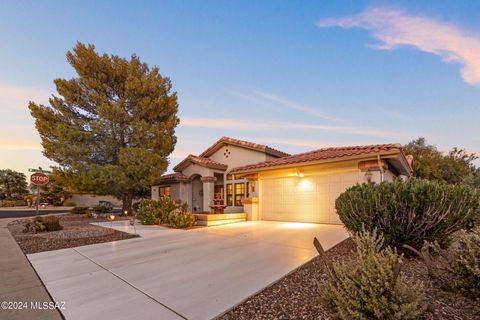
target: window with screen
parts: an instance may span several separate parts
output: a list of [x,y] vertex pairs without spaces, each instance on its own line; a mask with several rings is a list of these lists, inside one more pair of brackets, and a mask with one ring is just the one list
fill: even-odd
[[231,184],[227,184],[227,199],[226,197],[227,202],[227,206],[232,206],[233,204],[233,185]]
[[159,195],[161,198],[166,197],[170,198],[171,196],[171,187],[169,186],[163,186],[165,187],[160,187],[159,190]]
[[235,186],[235,206],[242,206],[242,204],[241,199],[245,197],[245,183],[236,183]]

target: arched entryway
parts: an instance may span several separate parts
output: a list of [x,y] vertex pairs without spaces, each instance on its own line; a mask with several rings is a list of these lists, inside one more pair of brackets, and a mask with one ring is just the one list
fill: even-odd
[[200,175],[196,175],[191,178],[192,198],[192,211],[195,212],[202,212],[204,211],[203,204],[203,195],[204,197],[203,188],[203,182],[201,181],[201,177]]

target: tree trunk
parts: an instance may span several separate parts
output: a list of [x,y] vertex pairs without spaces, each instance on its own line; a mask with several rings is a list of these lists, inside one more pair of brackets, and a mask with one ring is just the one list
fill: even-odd
[[126,211],[128,214],[129,215],[133,214],[132,205],[133,197],[132,193],[128,192],[124,192],[122,196],[122,214],[125,214]]

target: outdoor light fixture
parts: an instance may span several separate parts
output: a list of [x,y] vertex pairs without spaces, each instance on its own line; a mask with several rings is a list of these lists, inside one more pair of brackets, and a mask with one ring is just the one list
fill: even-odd
[[115,219],[115,215],[110,215],[110,219],[113,220]]
[[124,213],[126,215],[128,215],[128,210],[125,210]]
[[299,171],[296,173],[297,177],[303,178],[304,176],[304,174],[300,171]]

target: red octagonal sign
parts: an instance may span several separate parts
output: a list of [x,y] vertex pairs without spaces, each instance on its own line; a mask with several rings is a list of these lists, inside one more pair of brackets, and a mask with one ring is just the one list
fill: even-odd
[[48,184],[49,180],[49,178],[46,174],[38,172],[33,174],[32,174],[30,178],[31,183],[35,185],[44,185]]

